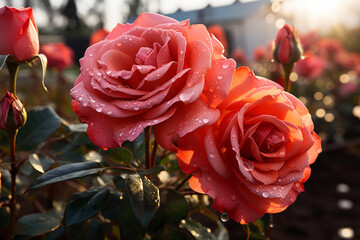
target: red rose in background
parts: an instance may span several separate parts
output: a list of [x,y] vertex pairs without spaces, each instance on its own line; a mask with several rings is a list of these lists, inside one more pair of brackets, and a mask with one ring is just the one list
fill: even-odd
[[286,92],[277,84],[267,79],[257,77],[245,67],[236,70],[228,96],[218,107],[221,112],[219,120],[212,125],[200,128],[179,139],[177,156],[180,168],[188,174],[193,174],[189,182],[191,188],[198,192],[207,194],[213,198],[213,208],[221,212],[226,211],[232,219],[243,224],[252,222],[261,217],[266,213],[274,213],[281,212],[294,202],[298,194],[304,190],[303,184],[308,178],[311,171],[309,165],[313,163],[321,151],[321,144],[320,139],[314,131],[314,126],[307,108],[294,96]]
[[313,31],[311,32],[310,32],[301,36],[300,37],[301,43],[303,47],[303,50],[306,51],[311,50],[319,40],[319,36],[318,36],[317,32]]
[[103,29],[100,29],[96,31],[91,35],[89,44],[90,46],[105,39],[109,33],[107,30]]
[[40,50],[42,53],[46,55],[48,62],[48,67],[51,68],[55,68],[60,71],[68,67],[73,65],[74,61],[74,51],[64,43],[60,42],[61,43],[56,43],[42,44]]
[[300,59],[295,66],[295,72],[299,74],[301,76],[305,77],[309,79],[314,79],[320,77],[322,74],[326,64],[326,61],[322,58],[317,56],[311,52],[309,52],[304,55],[307,56],[303,59]]
[[299,60],[302,52],[300,43],[298,43],[293,31],[290,27],[290,26],[286,24],[283,28],[281,28],[277,34],[275,41],[275,48],[273,54],[274,59],[278,62],[282,64],[291,64]]
[[228,44],[227,40],[226,35],[223,29],[220,25],[216,24],[211,26],[208,28],[209,33],[212,34],[220,41],[224,48],[225,53],[227,53],[228,49]]
[[336,39],[328,38],[324,38],[320,40],[316,44],[318,48],[319,55],[327,59],[331,59],[333,57],[337,54],[345,50],[340,40]]
[[72,107],[79,117],[80,121],[88,123],[88,136],[96,145],[102,148],[110,148],[121,146],[124,141],[132,141],[136,139],[146,126],[153,126],[154,135],[158,143],[166,149],[175,150],[174,144],[178,138],[185,135],[201,126],[213,123],[219,116],[218,110],[213,110],[226,96],[230,85],[235,66],[235,62],[231,59],[226,59],[222,54],[223,48],[216,38],[211,36],[204,25],[190,25],[188,21],[179,22],[171,18],[151,13],[142,13],[133,24],[118,24],[112,31],[105,40],[97,43],[88,48],[84,56],[80,61],[81,73],[71,91]]
[[32,12],[32,8],[22,8],[18,9],[6,6],[0,9],[0,26],[2,26],[0,29],[0,55],[5,55],[10,54],[18,61],[22,61],[29,60],[33,57],[38,54],[39,50],[39,43],[38,30]]
[[231,58],[233,58],[236,62],[238,66],[241,66],[246,65],[247,61],[247,57],[245,52],[244,49],[240,48],[238,48],[234,50],[231,54]]
[[268,59],[268,52],[269,52],[265,47],[259,46],[260,47],[256,47],[253,51],[253,56],[254,60],[258,62],[267,61]]

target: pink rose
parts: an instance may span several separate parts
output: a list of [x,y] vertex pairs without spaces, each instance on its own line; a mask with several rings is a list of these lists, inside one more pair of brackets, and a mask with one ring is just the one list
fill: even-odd
[[303,59],[300,59],[295,66],[295,72],[296,72],[301,76],[305,77],[309,79],[315,79],[321,76],[325,67],[326,63],[326,61],[322,58],[318,56],[317,56],[311,52],[309,52],[304,55],[307,56]]
[[221,212],[227,212],[232,219],[243,224],[255,221],[266,213],[274,213],[281,212],[294,202],[298,194],[304,190],[303,184],[308,178],[311,171],[309,165],[313,163],[321,151],[320,139],[314,131],[314,126],[307,108],[296,97],[286,92],[277,84],[269,80],[257,77],[244,66],[236,70],[228,97],[217,107],[221,112],[219,120],[212,125],[201,128],[179,139],[177,156],[180,168],[188,174],[195,173],[189,181],[190,187],[195,191],[208,194],[213,200],[213,208]]
[[146,126],[153,126],[153,131],[159,144],[166,149],[175,150],[174,144],[179,136],[183,136],[199,127],[216,121],[219,115],[219,111],[214,109],[225,97],[229,88],[236,63],[231,59],[227,59],[222,55],[223,48],[216,38],[210,36],[205,26],[200,24],[190,26],[188,21],[179,22],[173,19],[161,15],[149,13],[142,13],[133,24],[118,24],[110,33],[106,39],[89,47],[80,62],[81,66],[81,73],[71,91],[73,109],[78,114],[80,121],[88,123],[88,136],[96,145],[102,148],[120,147],[125,140],[132,141],[136,139]]
[[42,53],[46,55],[48,62],[48,67],[51,68],[55,68],[59,70],[60,71],[68,67],[73,65],[74,61],[74,51],[64,43],[62,42],[58,42],[60,43],[56,43],[42,44],[40,49]]
[[0,26],[3,26],[0,30],[0,55],[5,55],[10,54],[18,61],[22,61],[29,60],[33,57],[38,54],[39,50],[39,45],[38,30],[33,17],[32,8],[22,8],[18,9],[6,6],[0,9]]

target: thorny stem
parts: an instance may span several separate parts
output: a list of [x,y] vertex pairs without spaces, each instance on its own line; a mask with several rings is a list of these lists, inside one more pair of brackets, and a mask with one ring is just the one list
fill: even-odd
[[10,211],[10,236],[12,236],[15,234],[16,224],[16,175],[18,171],[18,169],[16,165],[15,153],[16,143],[17,130],[13,131],[8,131],[7,133],[9,141],[9,156],[11,167],[10,171],[11,177],[11,190]]
[[151,147],[151,129],[149,126],[145,128],[145,155],[146,165],[146,169],[150,169],[151,167],[151,159],[150,155]]
[[157,151],[158,145],[157,141],[155,140],[152,153],[151,156],[151,168],[155,166],[156,160]]

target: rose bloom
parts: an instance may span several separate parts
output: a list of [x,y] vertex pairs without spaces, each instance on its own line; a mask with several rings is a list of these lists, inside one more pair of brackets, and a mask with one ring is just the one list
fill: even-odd
[[100,29],[96,31],[91,35],[89,44],[90,46],[96,43],[105,39],[109,33],[107,30],[103,29]]
[[225,32],[221,26],[217,24],[214,24],[208,28],[209,33],[213,35],[220,41],[224,48],[225,52],[229,51],[228,50],[228,43]]
[[221,112],[219,120],[214,124],[200,128],[179,139],[177,156],[180,168],[187,174],[194,174],[189,181],[190,187],[196,192],[208,194],[213,200],[213,208],[221,212],[226,212],[232,219],[243,224],[252,222],[260,218],[266,213],[274,213],[281,212],[294,202],[298,194],[304,190],[303,184],[309,177],[311,171],[309,165],[313,163],[321,151],[321,144],[320,139],[314,132],[314,126],[307,108],[295,97],[289,93],[284,91],[281,86],[269,80],[257,77],[244,66],[236,70],[228,97],[217,107]]
[[74,51],[64,43],[62,42],[58,42],[60,43],[56,43],[42,44],[39,51],[46,55],[48,62],[48,67],[50,68],[54,68],[60,71],[68,67],[73,65],[74,61]]
[[88,123],[88,136],[96,145],[102,148],[110,148],[121,146],[124,141],[132,141],[136,139],[146,126],[153,126],[153,132],[158,143],[166,149],[175,150],[176,139],[199,127],[216,121],[219,116],[219,111],[214,109],[225,97],[229,89],[235,66],[234,60],[225,58],[222,54],[224,49],[217,39],[211,36],[204,25],[190,25],[188,21],[179,22],[171,18],[156,14],[148,13],[142,13],[133,24],[118,24],[111,32],[106,39],[93,45],[87,49],[84,57],[80,60],[81,72],[71,92],[73,110],[78,114],[80,121]]
[[317,78],[321,76],[325,67],[326,63],[326,61],[322,58],[316,55],[311,52],[309,52],[304,55],[307,56],[303,59],[301,59],[296,63],[295,68],[295,72],[299,74],[299,75],[312,80]]
[[39,50],[39,43],[38,30],[32,12],[32,8],[22,8],[18,9],[6,6],[0,9],[0,26],[3,26],[0,29],[0,55],[5,55],[10,54],[18,61],[22,61],[29,60],[33,57],[38,54]]

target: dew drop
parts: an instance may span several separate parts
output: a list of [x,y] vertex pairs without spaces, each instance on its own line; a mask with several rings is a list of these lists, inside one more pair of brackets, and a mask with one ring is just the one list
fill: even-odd
[[180,52],[181,55],[185,53],[184,52],[182,49]]
[[246,171],[253,171],[254,169],[254,165],[247,161],[244,161],[244,166]]
[[85,107],[87,107],[89,103],[85,101],[81,104]]
[[184,101],[188,101],[191,97],[191,95],[189,94],[182,93],[182,95],[181,93],[179,97],[180,99],[180,100],[184,102]]
[[215,158],[215,154],[214,153],[210,153],[209,156],[211,158]]
[[89,53],[89,56],[92,57],[93,55],[93,53]]
[[210,182],[212,180],[211,176],[207,175],[206,178],[206,180]]
[[123,44],[120,43],[115,44],[119,47]]
[[96,72],[97,75],[100,76],[102,75],[101,72]]
[[219,75],[217,78],[220,80],[223,79],[223,76]]
[[97,106],[96,111],[100,113],[100,111],[101,113],[103,109],[100,107],[98,107]]
[[208,118],[204,118],[203,121],[205,123],[209,123],[210,120]]
[[94,122],[92,121],[88,123],[89,126],[93,126],[94,124]]
[[80,101],[84,100],[82,99],[84,98],[80,96],[78,99]]
[[262,192],[262,196],[265,198],[268,198],[270,195],[270,193],[266,191],[264,192]]
[[222,66],[223,69],[225,69],[229,67],[230,66],[230,62],[229,61],[225,61]]
[[123,132],[120,132],[119,136],[120,138],[123,134]]
[[113,72],[111,70],[107,70],[106,73],[107,74],[109,75]]
[[225,212],[221,213],[221,214],[220,218],[222,222],[227,222],[229,219],[229,217],[227,213]]
[[112,111],[107,111],[107,114],[111,115],[112,113]]

